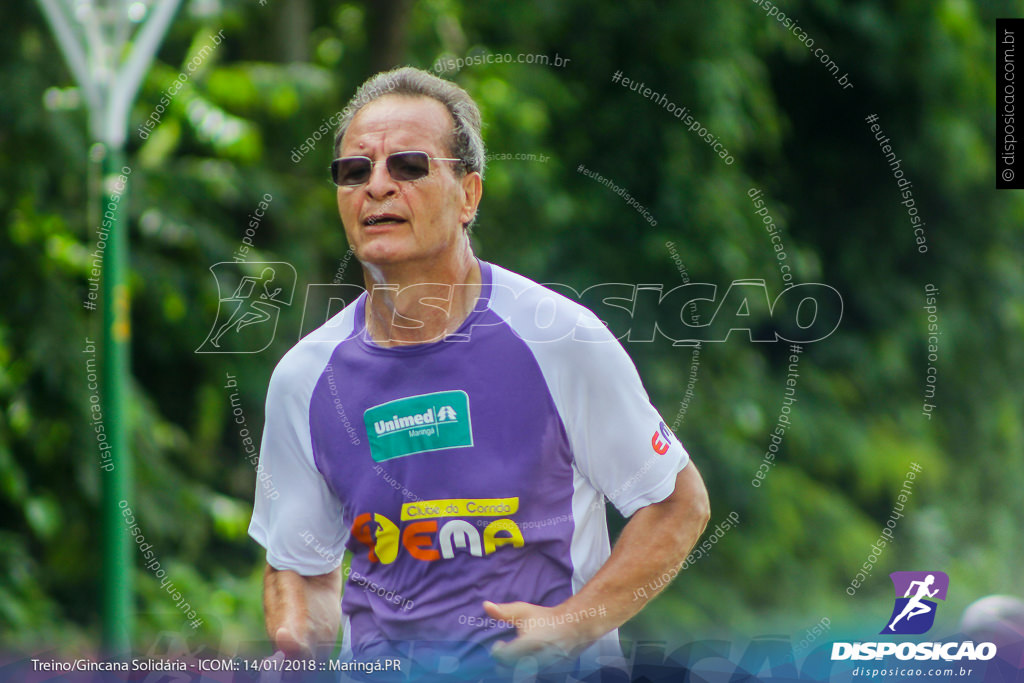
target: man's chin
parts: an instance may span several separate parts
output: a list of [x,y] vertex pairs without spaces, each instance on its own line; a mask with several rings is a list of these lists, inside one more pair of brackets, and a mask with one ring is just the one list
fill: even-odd
[[364,246],[354,255],[364,266],[381,267],[386,267],[400,265],[415,260],[415,255],[409,250],[392,245],[373,244]]

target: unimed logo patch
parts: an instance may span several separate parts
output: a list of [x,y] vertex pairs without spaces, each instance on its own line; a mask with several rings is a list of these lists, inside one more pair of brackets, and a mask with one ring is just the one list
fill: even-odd
[[468,395],[462,390],[451,390],[402,398],[370,408],[363,413],[372,459],[377,462],[419,453],[451,448],[473,446],[472,430]]

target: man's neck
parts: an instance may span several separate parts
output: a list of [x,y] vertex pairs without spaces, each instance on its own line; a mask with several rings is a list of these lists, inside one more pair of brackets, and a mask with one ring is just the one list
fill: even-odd
[[363,269],[368,295],[366,307],[366,328],[373,341],[382,346],[411,345],[438,341],[457,330],[473,310],[481,289],[481,268],[467,240],[449,256],[424,263],[407,263],[385,267],[364,265]]

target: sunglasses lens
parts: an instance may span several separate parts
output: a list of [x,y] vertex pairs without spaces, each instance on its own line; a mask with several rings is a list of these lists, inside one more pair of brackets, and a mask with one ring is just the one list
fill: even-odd
[[332,163],[332,173],[335,184],[343,186],[350,185],[358,185],[367,182],[371,173],[371,163],[369,159],[364,157],[351,157],[334,160]]
[[401,181],[412,181],[420,179],[428,175],[429,171],[429,158],[425,152],[404,152],[390,155],[387,160],[387,168],[392,178]]

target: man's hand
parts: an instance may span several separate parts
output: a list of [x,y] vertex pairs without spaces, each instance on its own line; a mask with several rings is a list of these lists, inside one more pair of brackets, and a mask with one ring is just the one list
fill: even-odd
[[[639,509],[626,525],[607,561],[577,593],[558,606],[547,607],[521,602],[499,604],[484,602],[484,610],[490,617],[513,623],[517,629],[517,638],[493,647],[492,655],[501,662],[511,664],[521,657],[534,656],[541,667],[559,658],[576,657],[589,645],[636,614],[667,583],[660,581],[656,590],[653,581],[667,572],[674,576],[705,528],[710,515],[707,493],[697,467],[691,462],[677,474],[674,492],[662,501]],[[639,591],[649,585],[652,590]]]
[[273,643],[276,652],[283,653],[287,659],[307,659],[312,658],[313,652],[307,638],[301,638],[288,627],[283,626],[278,628],[276,632],[273,636]]
[[492,656],[499,661],[510,666],[520,659],[526,657],[534,657],[540,667],[558,660],[577,656],[590,642],[588,631],[580,620],[571,614],[567,614],[559,607],[546,607],[524,602],[496,604],[485,600],[483,604],[486,613],[494,619],[512,623],[517,628],[517,636],[514,640],[497,644],[492,650]]

